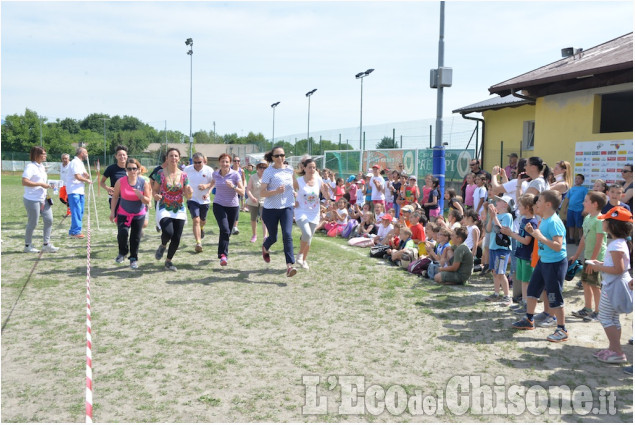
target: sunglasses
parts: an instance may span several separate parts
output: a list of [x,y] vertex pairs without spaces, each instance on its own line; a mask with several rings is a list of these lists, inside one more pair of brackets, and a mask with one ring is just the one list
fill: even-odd
[[624,169],[620,171],[623,173],[627,173],[631,172],[632,174],[632,170],[631,170]]
[[192,163],[197,164],[202,164],[202,161],[195,161]]
[[235,160],[232,162],[240,162],[240,160]]
[[274,158],[278,158],[283,157],[284,159],[285,155],[286,154],[276,154],[271,156]]
[[136,171],[139,169],[137,168],[128,168],[127,166],[126,170],[129,171]]

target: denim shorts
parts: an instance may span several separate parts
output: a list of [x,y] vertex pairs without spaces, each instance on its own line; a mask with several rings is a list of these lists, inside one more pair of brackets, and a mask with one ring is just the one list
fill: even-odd
[[489,266],[494,274],[502,275],[506,274],[507,265],[511,252],[510,250],[500,249],[502,250],[490,250],[489,257]]

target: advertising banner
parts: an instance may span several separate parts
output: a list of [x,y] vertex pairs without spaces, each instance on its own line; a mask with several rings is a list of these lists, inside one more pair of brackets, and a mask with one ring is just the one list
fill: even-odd
[[622,180],[621,171],[624,164],[628,163],[633,164],[633,140],[611,140],[609,141],[576,142],[575,149],[575,156],[574,173],[585,175],[585,180],[584,185],[588,187],[592,187],[595,180],[600,179],[604,180],[609,185]]

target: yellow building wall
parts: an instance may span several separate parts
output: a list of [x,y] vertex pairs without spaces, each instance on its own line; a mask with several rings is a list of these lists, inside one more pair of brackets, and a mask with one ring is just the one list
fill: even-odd
[[525,105],[521,107],[484,112],[485,126],[485,145],[484,149],[485,169],[489,171],[500,162],[500,140],[504,141],[504,153],[503,164],[507,163],[507,154],[513,152],[519,153],[519,142],[522,138],[523,121],[535,119],[534,151],[523,151],[523,157],[536,156],[542,157],[551,167],[558,161],[563,160],[574,163],[575,142],[633,139],[633,132],[609,133],[599,133],[600,94],[632,90],[634,85],[630,83],[607,87],[577,91],[538,98],[535,105]]
[[485,139],[483,156],[484,158],[484,170],[491,172],[493,165],[500,165],[501,159],[501,141],[503,141],[503,165],[508,165],[508,159],[506,155],[513,152],[520,154],[520,143],[523,137],[523,123],[526,121],[531,121],[535,120],[535,105],[524,105],[519,107],[501,109],[483,112],[483,117],[485,121]]

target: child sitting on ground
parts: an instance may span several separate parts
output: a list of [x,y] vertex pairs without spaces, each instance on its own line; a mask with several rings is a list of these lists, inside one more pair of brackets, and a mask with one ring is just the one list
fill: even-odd
[[377,233],[374,238],[374,242],[376,245],[380,244],[387,245],[391,234],[394,228],[392,222],[392,216],[385,214],[381,219],[379,224],[377,227]]
[[602,292],[599,313],[599,320],[603,327],[609,341],[609,348],[593,354],[601,362],[616,364],[627,362],[627,358],[620,345],[621,333],[621,325],[619,319],[619,313],[613,303],[611,292],[619,289],[618,285],[625,285],[627,281],[632,291],[632,278],[628,273],[632,251],[632,243],[630,239],[633,231],[632,214],[627,209],[620,207],[614,207],[605,214],[598,216],[598,219],[603,219],[603,230],[612,238],[607,248],[608,255],[605,256],[603,264],[596,260],[592,264],[593,271],[602,272]]
[[518,241],[517,247],[514,254],[517,258],[516,273],[516,279],[521,285],[521,300],[513,311],[515,314],[525,314],[527,303],[527,289],[533,270],[531,263],[531,256],[534,244],[534,238],[526,232],[525,227],[529,222],[534,228],[538,228],[538,221],[534,215],[533,209],[535,197],[533,194],[525,194],[520,197],[518,205],[518,212],[522,217],[519,227],[518,233],[514,232],[508,227],[502,227],[500,232]]
[[348,222],[348,218],[347,201],[342,198],[337,203],[337,209],[333,211],[334,215],[334,222],[325,223],[324,227],[327,232],[327,236],[332,237],[338,236],[342,231]]
[[[584,299],[585,307],[578,311],[574,311],[571,315],[583,319],[586,323],[598,319],[601,290],[601,284],[599,272],[593,270],[593,267],[584,261],[587,260],[603,262],[605,255],[607,244],[607,235],[603,229],[603,223],[598,217],[602,209],[606,203],[606,198],[604,194],[594,191],[589,191],[584,200],[584,212],[587,214],[582,225],[583,229],[583,236],[575,253],[569,261],[574,262],[584,253],[582,260],[584,264],[582,272],[581,280],[584,293]],[[591,308],[593,303],[594,309]]]
[[450,244],[450,239],[451,233],[445,228],[440,228],[436,235],[437,235],[437,243],[434,249],[431,244],[426,244],[426,249],[428,253],[428,256],[432,261],[428,269],[428,275],[430,279],[433,279],[439,267],[445,267],[453,255],[453,250]]
[[423,220],[419,212],[414,211],[411,216],[412,225],[410,229],[412,233],[412,238],[416,246],[425,241],[425,232],[424,225],[426,222],[425,217]]
[[514,323],[512,327],[523,330],[535,330],[534,315],[537,301],[541,296],[548,301],[549,311],[545,313],[542,323],[554,320],[549,312],[554,312],[558,328],[546,339],[551,342],[562,342],[568,340],[568,333],[565,326],[563,291],[563,285],[568,266],[567,261],[566,240],[566,229],[556,211],[561,201],[561,193],[551,190],[547,190],[540,193],[534,208],[534,213],[542,218],[538,230],[529,223],[525,228],[526,232],[537,240],[539,260],[532,274],[527,291],[527,310],[526,317]]
[[361,222],[356,229],[356,236],[368,237],[367,238],[377,234],[377,229],[375,224],[374,215],[370,212],[366,212]]
[[381,217],[386,213],[384,205],[381,203],[376,203],[374,204],[374,208],[375,220],[377,221],[381,220]]
[[[485,299],[488,301],[501,302],[501,306],[509,306],[512,302],[509,292],[509,284],[506,274],[507,266],[511,252],[511,239],[500,232],[503,227],[511,227],[513,223],[513,217],[510,210],[512,199],[509,195],[495,196],[495,205],[489,204],[487,208],[491,218],[488,222],[486,230],[489,232],[489,268],[493,271],[494,285],[494,293]],[[504,295],[501,297],[499,293],[501,288]]]
[[404,253],[408,253],[411,255],[410,259],[412,260],[414,257],[412,253],[413,251],[416,252],[415,242],[412,239],[412,233],[410,229],[405,226],[400,229],[399,237],[400,241],[396,249],[388,249],[387,253],[389,254],[391,259],[393,263],[397,263],[401,260]]
[[471,251],[464,243],[469,233],[465,227],[459,227],[452,232],[451,238],[454,245],[453,256],[448,265],[444,267],[439,267],[436,274],[434,276],[434,280],[438,283],[446,285],[465,284],[471,275],[473,270],[474,258]]
[[478,247],[478,243],[480,239],[480,230],[479,226],[480,222],[478,215],[476,211],[472,209],[468,209],[461,223],[466,227],[467,233],[467,237],[464,243],[469,248],[472,253],[474,259],[478,258],[477,257]]

